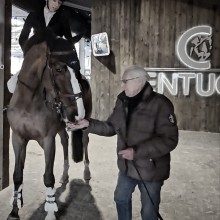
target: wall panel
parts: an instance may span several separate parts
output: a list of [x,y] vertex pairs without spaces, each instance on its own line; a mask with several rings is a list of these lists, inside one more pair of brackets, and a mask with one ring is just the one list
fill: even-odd
[[[99,58],[92,57],[92,78],[91,82],[93,90],[93,107],[94,105],[93,117],[101,119],[106,119],[111,112],[118,93],[120,92],[120,82],[121,76],[125,67],[135,64],[150,68],[186,68],[180,62],[176,56],[175,51],[175,45],[181,34],[188,29],[197,25],[210,25],[213,29],[213,35],[212,64],[212,68],[220,68],[220,28],[220,5],[215,1],[208,2],[196,0],[135,0],[108,0],[104,1],[98,0],[93,0],[92,19],[92,33],[107,32],[111,49],[111,56]],[[215,132],[219,132],[220,118],[220,96],[216,94],[210,97],[200,97],[195,90],[195,80],[191,81],[189,96],[183,96],[182,83],[179,79],[179,93],[175,97],[166,92],[165,93],[173,102],[175,107],[180,129],[189,130],[198,130]],[[207,85],[207,79],[204,83],[204,89]]]

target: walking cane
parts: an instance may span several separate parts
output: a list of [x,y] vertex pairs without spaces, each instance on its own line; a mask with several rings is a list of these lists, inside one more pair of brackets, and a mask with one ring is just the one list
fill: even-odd
[[[149,198],[152,204],[157,215],[159,219],[160,220],[164,220],[160,214],[155,206],[155,205],[151,197],[148,189],[147,188],[146,184],[145,184],[143,179],[136,165],[134,160],[132,160],[132,163],[134,167],[137,172],[142,184],[144,185],[144,189],[145,188]],[[120,136],[120,131],[117,131],[117,133],[122,139],[126,146],[127,146],[127,144],[125,140],[121,134]]]
[[140,179],[141,179],[142,184],[143,184],[145,189],[146,189],[148,196],[154,208],[155,212],[156,212],[159,219],[162,220],[163,220],[163,219],[160,214],[156,208],[154,203],[151,197],[146,185],[143,180],[139,171],[137,168],[137,167],[134,160],[132,160],[133,165],[135,168],[138,174]]

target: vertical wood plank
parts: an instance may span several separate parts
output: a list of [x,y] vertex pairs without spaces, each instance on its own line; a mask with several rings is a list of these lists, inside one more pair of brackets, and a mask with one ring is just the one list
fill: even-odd
[[152,0],[142,0],[141,5],[140,12],[141,10],[140,23],[140,31],[138,35],[140,38],[139,42],[136,43],[136,50],[139,50],[137,59],[140,63],[142,59],[142,64],[144,67],[148,67],[150,66],[149,62],[150,52],[149,54],[150,34],[150,1]]
[[11,43],[11,22],[12,4],[11,0],[5,1],[3,0],[0,6],[0,34],[1,32],[0,41],[0,51],[1,54],[0,59],[0,66],[1,64],[0,73],[0,112],[1,110],[0,119],[0,190],[6,188],[9,184],[9,139],[10,133],[9,126],[6,113],[2,113],[3,108],[9,104],[10,96],[7,87],[7,82],[10,77],[10,59],[11,53],[10,55]]
[[110,100],[109,99],[110,113],[113,108],[114,107],[116,98],[120,91],[120,56],[117,55],[120,54],[120,20],[120,1],[114,0],[112,1],[111,2],[111,24],[114,24],[114,26],[111,25],[111,40],[110,38],[111,44],[111,65],[115,71],[109,73],[110,75]]
[[158,54],[159,36],[159,10],[160,0],[156,0],[154,1],[150,1],[150,21],[149,19],[150,25],[150,31],[149,38],[150,42],[149,47],[149,67],[157,67],[158,59]]
[[[91,83],[92,97],[93,109],[92,113],[92,117],[97,118],[99,117],[100,113],[100,100],[99,96],[100,92],[100,88],[101,87],[97,86],[97,82],[99,82],[100,70],[100,65],[98,60],[92,54],[91,59]],[[94,0],[96,1],[92,1],[92,21],[93,21],[91,25],[92,25],[92,29],[91,30],[92,34],[95,34],[101,32],[101,12],[100,14],[101,8],[101,0]]]

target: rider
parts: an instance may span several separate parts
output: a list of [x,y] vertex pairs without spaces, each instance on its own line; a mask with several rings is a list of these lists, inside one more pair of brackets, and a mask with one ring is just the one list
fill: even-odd
[[[73,51],[75,54],[75,49],[74,44],[80,40],[83,35],[79,35],[72,37],[71,31],[68,19],[64,11],[61,6],[64,0],[47,0],[45,7],[40,10],[34,12],[30,12],[25,21],[23,28],[19,37],[19,43],[23,51],[24,51],[25,46],[31,32],[31,29],[33,29],[33,34],[42,33],[47,29],[51,30],[55,36],[64,37],[68,40],[72,42]],[[18,72],[10,78],[7,84],[10,93],[14,92],[17,82],[17,77],[19,73]],[[77,79],[81,82],[80,65],[79,60],[73,64],[68,66],[74,69]],[[57,46],[59,45],[54,45]]]
[[39,32],[42,32],[47,28],[53,31],[55,35],[62,37],[64,36],[66,39],[71,40],[72,36],[70,28],[68,19],[65,14],[63,8],[62,10],[61,6],[64,0],[47,0],[44,8],[38,11],[29,13],[25,22],[19,38],[19,43],[23,51],[26,41],[28,40],[32,27],[33,29],[34,34],[35,34]]

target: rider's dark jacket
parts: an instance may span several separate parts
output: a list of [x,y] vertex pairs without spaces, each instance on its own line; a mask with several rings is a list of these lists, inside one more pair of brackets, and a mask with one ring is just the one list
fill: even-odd
[[[82,36],[83,35],[78,35],[73,38],[71,32],[68,18],[66,13],[62,7],[58,9],[58,10],[53,16],[47,26],[46,25],[44,15],[44,9],[40,10],[36,12],[32,12],[28,15],[22,30],[19,39],[19,43],[23,51],[24,51],[25,45],[29,37],[32,28],[33,28],[34,34],[40,34],[45,33],[45,30],[49,29],[56,36],[64,37],[72,43],[73,51],[74,55],[74,59],[72,59],[71,55],[62,56],[65,60],[63,61],[67,63],[67,65],[74,69],[76,76],[79,81],[81,81],[80,66],[80,64],[76,54],[76,51],[74,45],[74,40],[78,41]],[[53,47],[56,47],[60,45],[58,45],[53,45]]]
[[25,21],[23,28],[19,37],[19,43],[22,49],[24,48],[25,42],[28,40],[32,27],[35,34],[39,32],[44,32],[46,28],[47,28],[53,31],[53,33],[57,36],[64,37],[69,40],[72,37],[68,19],[65,12],[64,11],[61,7],[53,16],[50,21],[47,27],[46,26],[44,15],[44,11],[43,9],[35,12],[30,12]]
[[[105,122],[93,119],[90,119],[90,124],[88,128],[88,132],[104,136],[112,136],[117,134],[117,152],[128,147],[133,147],[135,151],[134,158],[135,163],[142,177],[146,181],[163,181],[169,177],[170,169],[170,152],[177,146],[178,140],[178,131],[176,119],[174,112],[174,108],[170,100],[163,95],[154,92],[149,83],[146,84],[142,91],[135,97],[130,98],[126,97],[125,93],[123,92],[118,95],[115,107],[112,113]],[[135,179],[140,179],[134,167],[132,162],[124,159],[118,155],[118,167],[120,171]]]

